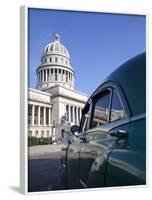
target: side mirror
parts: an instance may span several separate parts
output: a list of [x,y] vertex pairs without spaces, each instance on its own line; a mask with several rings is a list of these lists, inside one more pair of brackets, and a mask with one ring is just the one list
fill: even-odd
[[71,132],[75,135],[76,132],[79,132],[80,128],[78,125],[75,125],[71,126]]

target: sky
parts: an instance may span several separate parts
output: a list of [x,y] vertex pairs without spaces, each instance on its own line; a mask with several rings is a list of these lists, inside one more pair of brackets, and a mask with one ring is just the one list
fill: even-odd
[[60,34],[60,41],[69,51],[73,67],[75,71],[75,89],[88,95],[89,96],[102,82],[109,74],[127,60],[142,52],[146,51],[146,17],[143,15],[128,15],[122,14],[100,13],[56,10],[42,9],[36,9],[30,8],[28,15],[28,52],[29,74],[29,87],[35,88],[37,79],[36,72],[37,67],[41,64],[41,58],[44,48],[48,43],[52,42],[56,33]]

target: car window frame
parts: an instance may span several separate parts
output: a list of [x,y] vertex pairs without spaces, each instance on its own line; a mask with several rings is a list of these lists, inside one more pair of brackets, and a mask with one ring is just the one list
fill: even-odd
[[[126,117],[125,119],[121,119],[114,121],[108,123],[99,127],[106,127],[110,130],[111,128],[120,125],[118,124],[127,123],[130,121],[131,114],[131,110],[129,105],[128,102],[127,98],[123,90],[117,81],[110,80],[105,82],[96,89],[90,97],[86,104],[89,103],[90,103],[90,113],[88,121],[88,126],[86,131],[85,132],[89,133],[91,129],[91,131],[96,128],[98,127],[91,128],[91,123],[93,112],[93,103],[92,99],[96,96],[103,91],[108,88],[114,88],[119,98],[126,113]],[[82,128],[82,119],[81,117],[80,128],[80,133],[82,133],[83,135]],[[110,108],[111,110],[111,105],[112,101],[110,98]],[[83,110],[82,112],[82,118],[83,116]],[[109,116],[109,121],[110,119],[110,114]],[[112,99],[112,94],[111,97]],[[85,106],[84,107],[85,109]]]
[[[121,97],[118,92],[114,87],[112,87],[112,91],[110,92],[112,92],[111,97],[111,105],[110,109],[109,122],[107,123],[111,123],[116,121],[123,120],[126,118],[127,118],[127,114],[125,108],[125,107],[121,98]],[[120,102],[120,104],[121,104],[124,111],[126,115],[126,117],[114,120],[115,121],[110,121],[112,109],[112,106],[113,96],[114,90]]]
[[[118,89],[117,87],[119,87],[117,84],[117,86],[112,82],[113,83],[108,85],[106,84],[101,88],[97,89],[99,90],[95,92],[93,96],[92,94],[92,101],[94,97],[95,99],[96,97],[96,96],[100,95],[100,94],[105,91],[103,90],[109,89],[111,90],[110,99],[110,104],[109,102],[110,108],[109,108],[110,110],[108,120],[109,121],[105,124],[101,126],[98,127],[112,126],[110,125],[113,124],[114,124],[118,122],[119,120],[119,122],[124,121],[128,121],[131,113],[127,104],[127,102],[124,95],[123,94],[123,93],[120,88]],[[126,114],[126,116],[127,117],[123,118],[113,121],[110,122],[110,119],[112,104],[113,90],[115,90],[118,97]],[[92,127],[92,125],[91,127],[93,118],[94,110],[95,109],[92,109],[90,115],[90,119],[89,130],[99,128],[97,127]],[[92,102],[92,108],[94,107],[93,100]]]
[[89,105],[89,113],[90,111],[87,124],[87,129],[85,130],[86,132],[89,128],[89,122],[90,118],[91,108],[92,103],[91,98],[90,98],[85,105],[82,111],[82,115],[80,123],[80,127],[79,132],[82,133],[83,132],[84,122],[83,120],[86,113],[85,111],[87,106]]
[[92,107],[90,115],[90,121],[89,128],[91,129],[96,128],[98,127],[92,127],[93,118],[94,112],[95,107],[97,99],[100,97],[97,97],[101,95],[99,94],[106,92],[108,89],[110,91],[109,106],[108,110],[108,114],[107,123],[106,123],[103,125],[101,126],[103,126],[107,124],[108,124],[110,116],[110,110],[111,104],[112,92],[110,87],[106,87],[108,88],[105,88],[100,92],[96,94],[96,95],[92,97]]

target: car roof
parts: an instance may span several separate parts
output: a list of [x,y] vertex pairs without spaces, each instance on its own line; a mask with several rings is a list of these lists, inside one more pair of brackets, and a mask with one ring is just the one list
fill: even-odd
[[104,81],[99,87],[99,88],[106,82],[113,81],[118,83],[121,88],[127,100],[127,102],[130,108],[131,112],[132,115],[136,115],[138,114],[145,113],[146,107],[146,53],[142,53],[132,58],[123,64],[119,67],[107,77]]

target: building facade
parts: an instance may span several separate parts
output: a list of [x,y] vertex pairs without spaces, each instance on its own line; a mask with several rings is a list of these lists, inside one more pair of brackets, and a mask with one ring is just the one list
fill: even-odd
[[45,48],[43,54],[41,58],[41,63],[38,67],[36,71],[37,77],[37,82],[36,89],[29,88],[28,93],[28,114],[29,136],[44,137],[52,137],[54,140],[62,137],[63,130],[69,132],[71,125],[80,123],[81,116],[82,114],[82,110],[87,100],[87,95],[75,90],[75,73],[73,68],[71,62],[70,56],[68,51],[65,47],[60,41],[60,35],[56,34],[53,42],[49,43]]

